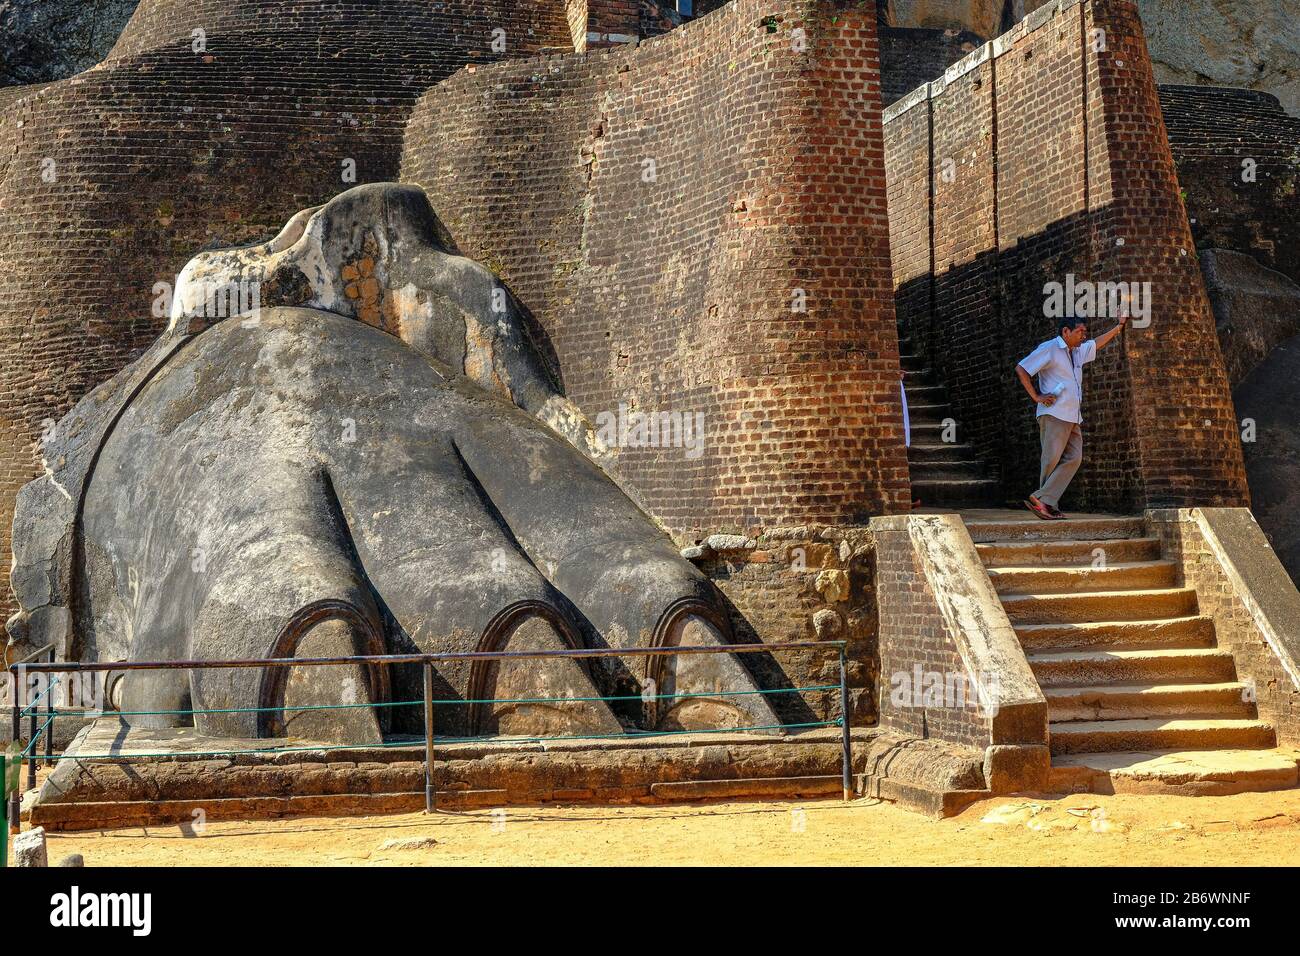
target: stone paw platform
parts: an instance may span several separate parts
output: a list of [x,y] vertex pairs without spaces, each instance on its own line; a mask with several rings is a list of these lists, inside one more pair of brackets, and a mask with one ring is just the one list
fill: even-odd
[[[42,788],[32,809],[31,822],[55,830],[99,829],[192,822],[200,810],[204,819],[261,819],[297,815],[358,815],[417,811],[424,808],[423,740],[357,750],[304,741],[202,738],[189,729],[159,731],[129,728],[115,718],[101,718],[78,735]],[[758,733],[694,734],[636,739],[540,742],[532,740],[448,743],[436,749],[434,773],[438,808],[550,803],[647,803],[713,799],[822,797],[841,794],[842,745],[837,727],[779,737]],[[852,732],[853,793],[892,801],[935,816],[950,815],[986,795],[980,754],[866,727]],[[305,749],[276,753],[220,753],[269,747]]]

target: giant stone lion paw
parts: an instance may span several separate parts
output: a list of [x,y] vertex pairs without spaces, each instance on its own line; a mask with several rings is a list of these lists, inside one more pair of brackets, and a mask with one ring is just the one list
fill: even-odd
[[[23,489],[15,522],[15,590],[23,609],[9,622],[10,638],[31,644],[54,640],[65,658],[102,661],[264,658],[713,644],[728,642],[727,616],[719,594],[603,469],[609,457],[580,411],[561,394],[539,334],[517,301],[490,271],[456,254],[421,189],[382,183],[353,189],[320,208],[301,212],[267,245],[200,254],[181,273],[169,328],[145,355],[74,407],[45,445],[46,474]],[[779,723],[738,658],[727,654],[440,662],[435,669],[440,734],[607,735],[634,728],[691,729],[766,727]],[[164,727],[185,724],[190,709],[202,734],[367,743],[419,725],[418,708],[367,706],[421,698],[420,666],[301,665],[288,668],[125,671],[114,697],[133,725]]]

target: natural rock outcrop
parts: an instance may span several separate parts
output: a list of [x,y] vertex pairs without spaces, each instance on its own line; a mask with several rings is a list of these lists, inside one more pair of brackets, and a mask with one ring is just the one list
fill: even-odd
[[[1006,0],[889,0],[886,14],[891,25],[901,27],[968,30],[989,40],[1003,31]],[[1025,7],[1025,0],[1013,0],[1013,8]],[[1026,10],[1012,15],[1019,17],[1030,11]],[[1029,0],[1030,10],[1034,5],[1033,0]]]
[[[1240,87],[1274,93],[1292,115],[1300,115],[1300,21],[1291,0],[1137,0],[1157,83]],[[990,40],[1025,15],[1054,0],[889,0],[889,23],[896,27],[968,30]]]
[[1289,113],[1300,116],[1300,20],[1292,0],[1137,0],[1154,66],[1157,82],[1239,87],[1269,92],[1277,96]]
[[1201,263],[1215,316],[1218,335],[1231,384],[1235,387],[1280,343],[1300,333],[1300,287],[1286,276],[1262,266],[1249,255],[1222,249],[1210,249],[1201,254]]
[[1300,470],[1300,437],[1295,424],[1300,421],[1300,396],[1294,386],[1300,379],[1300,334],[1274,347],[1263,361],[1248,374],[1234,392],[1238,417],[1254,422],[1253,441],[1242,442],[1254,515],[1292,579],[1300,581]]
[[107,54],[136,7],[138,0],[0,0],[0,86],[39,83],[64,78],[95,65]]

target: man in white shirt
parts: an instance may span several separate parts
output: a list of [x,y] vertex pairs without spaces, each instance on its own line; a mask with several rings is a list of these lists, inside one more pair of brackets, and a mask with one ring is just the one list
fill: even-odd
[[[1115,327],[1095,340],[1088,339],[1085,323],[1062,326],[1059,336],[1042,344],[1016,365],[1016,373],[1022,385],[1036,404],[1041,447],[1040,486],[1025,502],[1025,506],[1042,520],[1064,519],[1058,507],[1059,501],[1082,462],[1083,446],[1081,421],[1083,366],[1095,359],[1098,350],[1111,342],[1124,328],[1128,316],[1121,316]],[[1033,382],[1034,375],[1038,377],[1038,388]]]

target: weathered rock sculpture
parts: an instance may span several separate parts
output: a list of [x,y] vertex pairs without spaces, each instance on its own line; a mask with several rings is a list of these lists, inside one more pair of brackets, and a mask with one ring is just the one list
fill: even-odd
[[[384,184],[357,188],[296,216],[270,244],[198,255],[178,280],[170,327],[147,353],[81,401],[44,442],[46,474],[22,489],[14,525],[14,589],[22,609],[9,622],[10,639],[33,646],[54,640],[63,658],[105,661],[339,656],[386,653],[726,643],[728,619],[715,589],[598,465],[604,456],[582,414],[562,396],[522,309],[490,271],[455,254],[421,189]],[[776,725],[762,695],[720,696],[718,691],[756,689],[743,666],[730,654],[608,658],[588,666],[570,657],[438,666],[437,687],[439,732],[452,734],[619,733],[631,726],[685,728]],[[167,727],[193,722],[205,734],[374,743],[387,731],[418,728],[418,707],[294,710],[294,706],[420,699],[419,667],[319,667],[125,671],[111,696],[133,725]],[[612,709],[593,697],[627,696]],[[544,704],[537,698],[586,698]]]

